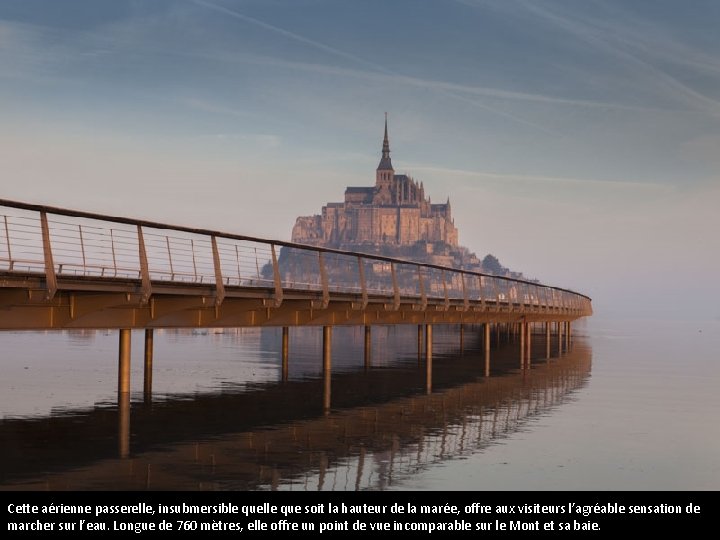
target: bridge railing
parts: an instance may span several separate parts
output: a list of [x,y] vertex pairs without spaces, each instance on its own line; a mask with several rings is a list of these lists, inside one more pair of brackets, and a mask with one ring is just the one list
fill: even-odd
[[478,310],[562,313],[584,316],[592,313],[590,298],[575,292],[534,282],[367,254],[334,250],[206,230],[15,202],[0,199],[0,273],[45,275],[50,298],[66,278],[132,279],[138,281],[147,299],[155,286],[165,283],[203,284],[214,287],[218,305],[223,301],[227,287],[251,288],[270,292],[277,307],[285,294],[294,291],[315,291],[321,306],[326,307],[331,295],[343,294],[353,296],[363,305],[379,298],[397,310],[401,303],[410,303],[423,310],[430,304],[440,309]]

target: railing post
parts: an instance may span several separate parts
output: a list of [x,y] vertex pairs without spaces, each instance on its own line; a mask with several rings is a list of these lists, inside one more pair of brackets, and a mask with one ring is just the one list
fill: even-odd
[[3,216],[4,218],[5,232],[7,249],[9,265],[9,271],[13,271],[13,263],[11,249],[7,216]]
[[147,303],[152,293],[152,289],[149,272],[149,267],[142,229],[141,225],[137,225],[138,242],[139,250],[139,256],[141,279],[141,290],[142,294],[141,298],[142,304]]
[[277,308],[281,306],[283,299],[283,294],[281,276],[274,243],[271,246],[271,252],[273,268],[274,288],[275,288],[274,297],[274,307]]
[[444,309],[447,310],[449,309],[449,297],[447,284],[446,279],[446,274],[444,268],[441,272],[443,288],[444,290]]
[[169,267],[170,265],[171,280],[174,280],[174,271],[171,252],[170,244],[168,235],[166,235],[166,242],[168,255]]
[[419,286],[421,301],[421,310],[424,311],[427,309],[427,297],[422,270],[422,266],[418,266],[418,274]]
[[399,310],[400,304],[400,296],[399,289],[397,281],[395,263],[391,261],[391,272],[393,291],[393,311]]
[[194,282],[197,282],[197,270],[196,259],[194,249],[194,242],[192,238],[190,240],[191,248],[191,252],[193,267]]
[[322,290],[322,309],[326,309],[329,304],[329,286],[328,277],[325,264],[324,255],[322,251],[318,251],[319,255],[318,259]]
[[499,307],[500,299],[500,293],[498,285],[498,279],[494,277],[488,277],[491,281],[492,289],[492,294],[494,295],[496,312],[500,312],[500,305]]
[[113,276],[117,278],[117,267],[116,254],[114,240],[113,230],[114,229],[110,228],[111,246],[111,250],[113,262],[113,272],[114,270]]
[[358,269],[361,289],[362,307],[363,311],[367,306],[368,302],[368,296],[365,277],[364,266],[363,262],[362,257],[358,256],[357,258],[358,264]]
[[46,296],[47,300],[52,300],[57,290],[57,282],[52,253],[48,222],[46,212],[40,212],[42,235],[46,280],[46,285],[47,291]]
[[221,305],[225,296],[225,290],[223,281],[220,257],[216,237],[212,235],[211,239],[216,287],[216,291],[215,306],[217,307]]
[[486,282],[488,278],[484,276],[479,276],[478,278],[480,286],[480,299],[481,309],[484,313],[486,311],[485,294],[484,288],[487,286]]
[[546,313],[549,313],[551,310],[551,298],[548,298],[550,291],[549,287],[544,289],[545,309]]
[[83,275],[85,275],[86,271],[86,257],[84,245],[84,240],[81,225],[78,225],[79,237],[80,241],[81,249],[83,264]]
[[469,299],[466,287],[465,280],[465,274],[461,272],[460,274],[462,290],[463,294],[463,311],[468,311],[469,309]]
[[234,245],[235,248],[236,258],[237,267],[238,281],[238,285],[242,284],[241,283],[241,279],[240,262],[239,252],[237,244]]

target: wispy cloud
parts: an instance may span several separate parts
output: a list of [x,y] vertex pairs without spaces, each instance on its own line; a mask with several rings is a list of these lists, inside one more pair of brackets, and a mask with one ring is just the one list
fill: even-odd
[[506,101],[513,101],[583,108],[625,111],[658,112],[666,110],[655,107],[627,105],[612,102],[566,98],[534,93],[513,91],[485,86],[468,85],[432,79],[402,75],[395,73],[384,73],[318,63],[285,60],[275,57],[243,53],[224,56],[223,61],[246,63],[335,76],[361,79],[374,82],[406,85],[418,88],[451,92],[461,96],[477,96]]
[[43,39],[43,32],[36,26],[0,20],[0,77],[5,78],[40,80],[44,71],[43,67],[54,64],[64,56],[57,48],[52,49],[46,46]]
[[[576,38],[620,59],[635,70],[636,74],[647,77],[650,81],[649,87],[655,88],[659,87],[663,89],[674,98],[714,116],[720,116],[720,101],[706,95],[682,82],[676,77],[639,56],[637,47],[628,47],[638,40],[629,36],[618,35],[617,29],[583,21],[570,17],[565,14],[561,15],[541,4],[522,0],[517,0],[529,12],[547,21],[569,33]],[[674,58],[679,58],[677,51]],[[688,65],[695,63],[691,61]]]
[[281,146],[282,140],[279,136],[275,135],[258,133],[212,133],[208,134],[200,134],[193,138],[219,142],[235,142],[239,141],[245,143],[250,143],[268,149],[274,149]]
[[361,64],[384,73],[390,73],[390,71],[378,64],[371,62],[352,54],[285,29],[265,22],[236,11],[214,3],[203,0],[191,0],[196,4],[259,27],[287,38],[291,39],[332,55]]
[[427,165],[415,165],[409,164],[408,168],[414,171],[432,172],[449,176],[458,176],[499,181],[516,181],[536,183],[573,185],[582,186],[591,186],[612,189],[643,190],[659,192],[663,192],[671,190],[670,186],[654,183],[623,180],[617,180],[586,178],[580,178],[509,173],[501,173],[485,171],[440,167]]
[[[489,112],[535,128],[546,133],[557,135],[552,129],[521,117],[515,114],[477,99],[458,94],[459,86],[455,87],[451,84],[444,84],[437,81],[427,81],[397,74],[396,71],[390,70],[383,66],[342,50],[246,15],[234,10],[203,0],[191,0],[196,4],[265,29],[269,31],[299,42],[324,52],[371,69],[371,73],[362,73],[355,71],[355,75],[370,76],[368,75],[381,76],[391,81],[425,87],[445,95],[453,99],[458,100],[483,109]],[[337,73],[343,73],[347,74],[352,70],[345,70],[326,66],[326,72],[333,70]],[[501,91],[495,91],[494,97],[500,97]],[[482,92],[474,92],[467,89],[465,90],[482,96]],[[295,66],[300,67],[300,63]],[[306,64],[306,68],[310,65]]]
[[181,97],[174,100],[179,104],[199,111],[226,116],[232,116],[242,118],[249,118],[253,116],[249,111],[223,106],[205,99],[194,97]]

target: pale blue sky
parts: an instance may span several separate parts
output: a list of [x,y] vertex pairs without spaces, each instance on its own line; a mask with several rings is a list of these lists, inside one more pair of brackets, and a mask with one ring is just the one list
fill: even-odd
[[461,242],[482,256],[491,251],[505,264],[548,283],[570,287],[593,296],[598,315],[720,317],[720,97],[720,3],[712,1],[622,0],[176,0],[1,0],[0,5],[0,197],[228,230],[236,233],[288,239],[296,216],[317,213],[325,202],[342,200],[345,185],[372,185],[381,145],[383,113],[388,111],[393,162],[397,170],[421,179],[435,202],[450,196]]

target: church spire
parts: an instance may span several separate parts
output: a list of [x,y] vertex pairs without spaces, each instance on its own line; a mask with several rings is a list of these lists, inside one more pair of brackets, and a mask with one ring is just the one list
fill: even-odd
[[387,111],[385,114],[384,136],[382,154],[383,154],[383,158],[389,158],[390,149],[389,148],[389,142],[387,124]]
[[387,124],[387,111],[385,114],[385,123],[384,136],[382,150],[382,156],[379,164],[377,170],[394,170],[391,163],[389,142]]

